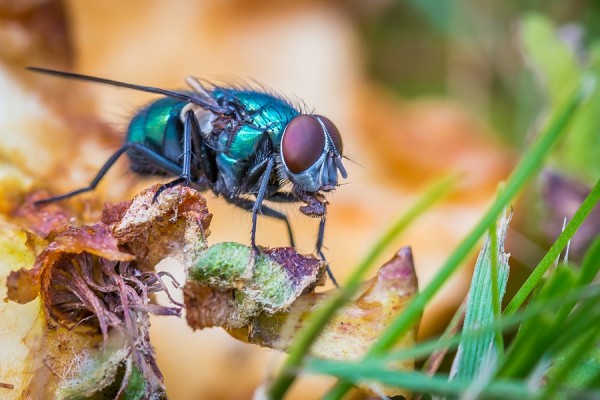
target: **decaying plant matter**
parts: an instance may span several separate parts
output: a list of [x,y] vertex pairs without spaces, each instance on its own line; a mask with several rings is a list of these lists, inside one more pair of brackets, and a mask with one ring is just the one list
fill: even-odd
[[[221,243],[207,247],[211,215],[202,196],[193,189],[182,187],[167,189],[154,201],[158,185],[139,193],[132,201],[105,205],[101,222],[87,226],[72,226],[73,217],[68,210],[56,204],[34,207],[31,203],[41,195],[35,193],[13,213],[13,218],[28,235],[30,245],[41,249],[32,268],[24,267],[10,273],[7,282],[7,299],[23,304],[31,302],[39,296],[45,320],[40,347],[38,368],[26,391],[40,397],[67,398],[73,396],[126,396],[130,398],[162,398],[165,394],[164,383],[149,340],[149,314],[179,316],[183,307],[168,294],[167,283],[179,286],[168,273],[154,272],[154,266],[166,257],[175,257],[187,268],[189,279],[184,290],[188,324],[194,328],[222,326],[235,337],[244,341],[285,351],[309,314],[332,294],[314,292],[315,287],[323,283],[326,265],[315,257],[299,255],[293,248],[263,248],[257,255],[249,247],[235,243]],[[376,278],[365,284],[363,291],[332,320],[313,349],[314,356],[333,359],[355,359],[361,356],[417,289],[410,250],[404,249],[382,268]],[[171,304],[165,305],[155,304],[152,294],[165,291]],[[405,346],[414,343],[415,332],[411,330],[398,345]],[[412,362],[403,362],[397,368],[412,369]],[[395,390],[387,394],[406,394]]]
[[[224,259],[231,253],[220,249],[211,254],[206,254],[190,268],[190,279],[184,288],[188,324],[195,329],[216,326],[224,327],[233,336],[243,341],[284,351],[288,350],[297,333],[306,326],[308,316],[339,289],[318,293],[312,291],[302,294],[284,307],[280,306],[280,297],[265,298],[264,293],[250,289],[261,278],[248,277],[244,280],[243,289],[238,293],[239,281],[222,282],[215,286],[212,265],[220,265],[227,269],[241,271],[247,263],[250,250],[237,244],[222,244],[227,246],[236,247],[236,251],[246,251],[240,258]],[[378,271],[377,276],[365,283],[350,303],[340,310],[320,335],[312,348],[312,355],[320,358],[336,360],[359,360],[415,294],[418,287],[410,247],[402,249]],[[363,389],[376,396],[384,393],[389,396],[408,395],[406,391],[398,388],[378,387],[375,393],[369,385],[363,385]],[[416,334],[415,327],[398,341],[397,348],[405,348],[414,345]],[[279,264],[285,275],[297,275],[298,263],[290,262],[291,257]],[[414,364],[413,359],[395,363],[395,368],[401,370],[413,370]],[[305,272],[311,269],[304,266]]]
[[[59,397],[81,396],[114,391],[118,394],[135,393],[150,397],[160,397],[164,392],[162,376],[155,360],[148,333],[149,325],[148,314],[179,316],[183,305],[176,302],[169,295],[172,305],[164,306],[152,303],[152,294],[161,291],[168,292],[163,278],[169,274],[153,272],[153,266],[168,255],[185,254],[191,249],[198,251],[205,248],[205,236],[211,216],[207,210],[205,201],[194,191],[183,188],[165,192],[158,203],[152,200],[157,187],[153,187],[137,196],[133,201],[104,207],[103,222],[90,226],[74,227],[65,224],[60,206],[52,205],[35,208],[28,203],[16,213],[22,221],[33,223],[27,230],[32,234],[45,232],[48,225],[53,227],[42,240],[46,239],[51,243],[39,254],[32,269],[23,268],[9,275],[7,298],[20,303],[30,302],[39,294],[46,324],[41,354],[44,367],[37,374],[30,389],[42,398],[53,392],[60,393]],[[63,350],[68,342],[72,351],[65,354]],[[44,221],[42,230],[35,228],[40,221]]]

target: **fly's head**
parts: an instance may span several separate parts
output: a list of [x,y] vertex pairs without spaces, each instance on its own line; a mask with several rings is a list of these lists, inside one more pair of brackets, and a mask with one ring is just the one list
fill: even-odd
[[303,114],[295,117],[288,123],[283,134],[281,146],[281,157],[284,170],[291,182],[302,191],[310,193],[331,191],[338,185],[338,172],[345,179],[347,174],[342,162],[343,148],[342,138],[334,124],[325,116]]

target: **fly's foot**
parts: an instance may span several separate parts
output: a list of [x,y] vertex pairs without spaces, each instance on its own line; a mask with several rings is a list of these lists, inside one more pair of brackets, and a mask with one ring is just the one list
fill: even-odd
[[156,203],[158,198],[163,191],[177,186],[185,186],[189,187],[191,182],[191,180],[189,176],[181,176],[176,179],[172,181],[162,185],[156,192],[153,197],[152,203]]
[[259,248],[256,244],[252,244],[251,249],[250,256],[248,260],[248,264],[246,268],[247,273],[246,275],[251,278],[254,274],[254,266],[255,268],[257,258],[260,254],[261,253]]
[[329,278],[335,286],[336,288],[340,288],[340,287],[330,267],[330,266],[323,253],[320,249],[317,249],[317,253],[320,259],[323,261],[326,266],[326,271]]

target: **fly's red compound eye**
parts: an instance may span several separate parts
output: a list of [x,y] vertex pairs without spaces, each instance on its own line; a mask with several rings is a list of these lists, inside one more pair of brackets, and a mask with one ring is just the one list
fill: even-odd
[[323,123],[326,127],[329,134],[334,143],[337,150],[342,154],[343,144],[341,136],[337,128],[331,120],[321,115],[316,115]]
[[281,148],[282,157],[288,169],[293,173],[297,174],[305,171],[317,161],[324,151],[325,147],[325,136],[321,124],[313,116],[307,115],[301,115],[292,119],[288,124],[284,133]]

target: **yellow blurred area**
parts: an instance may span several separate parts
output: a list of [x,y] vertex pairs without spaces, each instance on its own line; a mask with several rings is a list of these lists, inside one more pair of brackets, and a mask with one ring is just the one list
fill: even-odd
[[[122,81],[165,88],[183,88],[186,74],[216,82],[260,82],[294,100],[301,99],[306,105],[334,121],[343,136],[345,154],[355,162],[346,162],[349,178],[331,195],[325,241],[326,255],[337,278],[341,283],[385,229],[414,201],[428,184],[451,173],[462,173],[463,181],[457,193],[421,218],[388,250],[389,259],[402,244],[412,247],[421,288],[425,286],[454,247],[479,218],[494,195],[497,183],[509,173],[514,157],[491,138],[488,128],[461,106],[444,99],[399,100],[367,78],[361,41],[351,16],[340,3],[310,1],[290,2],[225,1],[93,0],[65,2],[65,7],[74,56],[71,71]],[[62,120],[50,139],[39,131],[21,125],[17,130],[33,141],[15,144],[13,152],[2,155],[10,161],[30,145],[41,158],[45,168],[36,171],[37,158],[26,160],[27,171],[46,180],[37,183],[60,193],[86,184],[119,143],[112,131],[123,132],[129,117],[152,97],[139,92],[79,82],[57,83],[55,78],[16,73],[34,91],[32,81],[64,86],[54,92],[54,109],[67,110],[72,125]],[[273,374],[282,357],[274,352],[237,342],[217,328],[193,333],[182,318],[153,318],[152,339],[171,399],[250,399],[256,387]],[[250,215],[207,193],[212,219],[210,242],[233,241],[248,243],[250,232]],[[452,279],[426,311],[420,334],[424,337],[439,331],[465,295],[470,277],[470,263]],[[134,179],[122,162],[99,187],[105,199],[120,202],[149,184]],[[282,207],[290,216],[300,252],[311,253],[314,248],[318,222],[301,215],[293,204]],[[285,229],[282,223],[259,218],[258,243],[271,246],[287,245]],[[316,398],[332,383],[331,379],[313,378],[299,381],[291,395],[293,399]],[[110,126],[79,130],[96,114]],[[159,266],[172,272],[183,281],[182,267],[167,261]],[[70,99],[69,90],[88,95],[83,103]],[[52,171],[61,171],[57,181],[47,181]]]

